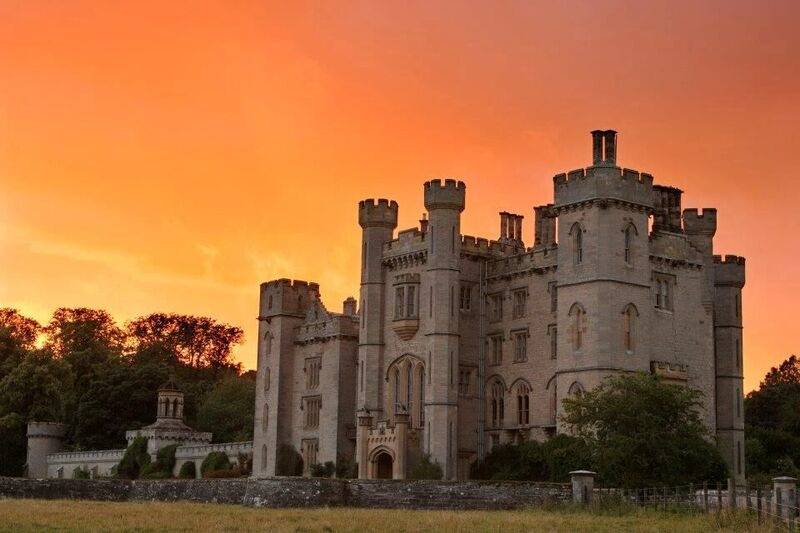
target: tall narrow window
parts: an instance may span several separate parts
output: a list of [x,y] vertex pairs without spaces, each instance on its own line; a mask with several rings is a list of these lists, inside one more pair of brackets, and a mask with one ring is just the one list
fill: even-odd
[[527,360],[527,345],[528,331],[520,331],[514,333],[514,362],[522,362]]
[[413,318],[417,316],[416,309],[416,287],[413,285],[409,285],[407,288],[407,297],[406,312],[406,316]]
[[397,287],[395,290],[395,319],[405,318],[405,312],[404,297],[405,291],[404,287]]
[[418,365],[419,379],[419,388],[420,386],[419,395],[420,400],[419,403],[419,427],[423,427],[425,419],[424,415],[425,411],[424,407],[425,403],[425,370],[422,365]]
[[527,291],[528,290],[524,289],[513,291],[514,299],[513,318],[520,318],[524,317],[526,313],[527,295]]
[[498,365],[502,364],[502,345],[503,339],[501,335],[495,335],[490,337],[491,347],[491,356],[490,363],[493,365]]
[[407,383],[406,391],[407,405],[407,411],[411,419],[410,421],[412,428],[414,423],[414,414],[413,391],[413,368],[410,363],[407,368],[407,377],[406,375]]
[[491,305],[491,321],[496,322],[502,320],[503,316],[503,294],[501,293],[491,295],[490,299]]
[[269,406],[265,403],[263,407],[262,418],[262,430],[265,434],[266,433],[268,428],[269,412]]
[[581,264],[583,260],[583,246],[582,229],[580,224],[576,223],[572,226],[571,230],[573,242],[573,252],[574,264]]
[[393,374],[394,396],[394,403],[393,410],[397,411],[396,410],[399,403],[399,395],[400,383],[399,379],[400,379],[399,369],[395,368]]
[[623,342],[624,348],[627,353],[631,353],[634,351],[635,343],[635,323],[638,312],[633,304],[629,304],[623,311]]
[[550,354],[550,359],[557,359],[557,348],[558,344],[557,335],[557,327],[554,323],[548,327]]
[[495,380],[491,386],[491,399],[492,421],[492,427],[502,427],[504,420],[504,399],[505,387],[499,380]]
[[633,226],[628,225],[624,232],[624,259],[627,264],[631,264],[632,256],[632,244],[634,232]]
[[576,303],[572,307],[569,314],[572,318],[572,323],[571,328],[573,349],[577,351],[583,347],[584,336],[586,327],[586,312],[580,304]]
[[554,281],[548,283],[548,290],[550,297],[550,312],[557,312],[557,301],[558,303],[557,294],[557,283]]
[[653,273],[653,286],[655,294],[655,307],[664,310],[673,310],[673,301],[672,288],[675,283],[675,276],[669,274],[657,273]]
[[521,382],[517,387],[517,421],[518,425],[528,425],[530,421],[529,412],[529,396],[531,390],[527,383]]
[[471,307],[471,287],[468,285],[462,285],[460,288],[460,311],[469,311]]

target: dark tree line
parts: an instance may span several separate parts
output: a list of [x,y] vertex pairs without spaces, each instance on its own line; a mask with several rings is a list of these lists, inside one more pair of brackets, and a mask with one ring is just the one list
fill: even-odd
[[49,323],[44,326],[12,309],[0,309],[0,475],[22,475],[26,453],[26,423],[32,420],[68,423],[67,448],[75,450],[121,448],[124,444],[124,432],[154,422],[157,388],[172,375],[185,392],[185,415],[189,424],[200,430],[213,432],[215,441],[251,439],[255,388],[255,372],[242,373],[240,364],[232,362],[231,351],[244,338],[241,329],[217,322],[211,318],[159,313],[138,318],[121,327],[106,311],[82,308],[62,308],[55,311]]

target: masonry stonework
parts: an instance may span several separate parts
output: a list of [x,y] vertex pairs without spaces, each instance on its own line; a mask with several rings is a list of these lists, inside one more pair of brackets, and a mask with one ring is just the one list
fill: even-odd
[[354,300],[346,301],[340,314],[324,309],[317,284],[286,280],[269,281],[261,286],[254,476],[275,476],[277,449],[283,445],[295,448],[303,457],[307,473],[311,464],[344,459],[358,463],[359,478],[404,478],[425,454],[442,466],[445,479],[467,479],[470,463],[501,443],[547,438],[565,430],[558,422],[563,398],[598,386],[607,376],[640,370],[704,392],[703,417],[736,478],[744,479],[742,391],[741,294],[744,283],[744,258],[714,255],[713,240],[717,225],[716,209],[682,209],[682,190],[654,184],[652,175],[618,166],[617,133],[612,130],[592,131],[593,165],[554,176],[554,201],[535,206],[532,245],[525,245],[523,215],[500,212],[500,235],[494,240],[461,234],[461,217],[467,206],[467,185],[457,180],[430,180],[422,187],[426,214],[418,227],[395,232],[399,207],[395,201],[367,199],[358,204],[358,222],[362,229],[360,293],[357,312]]

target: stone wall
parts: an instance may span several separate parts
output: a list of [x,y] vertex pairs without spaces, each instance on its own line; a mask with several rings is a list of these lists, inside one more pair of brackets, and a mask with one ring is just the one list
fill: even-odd
[[0,477],[0,497],[10,498],[75,499],[106,501],[186,501],[234,504],[274,508],[340,506],[371,508],[470,509],[511,509],[553,502],[571,501],[571,490],[569,485],[523,482],[468,482],[316,479],[299,478],[171,480],[88,480],[48,479],[40,480]]

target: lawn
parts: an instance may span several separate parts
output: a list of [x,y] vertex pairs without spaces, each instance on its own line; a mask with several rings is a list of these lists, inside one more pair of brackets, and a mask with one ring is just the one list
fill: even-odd
[[102,530],[125,531],[268,531],[272,532],[361,531],[521,531],[586,531],[601,532],[642,531],[687,532],[725,531],[758,531],[752,521],[741,515],[696,515],[640,510],[614,515],[610,513],[599,515],[577,510],[464,511],[424,511],[321,508],[317,509],[259,509],[228,505],[189,503],[139,502],[112,503],[104,502],[59,500],[21,500],[1,499],[0,504],[0,530],[5,531],[93,531]]

